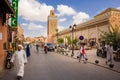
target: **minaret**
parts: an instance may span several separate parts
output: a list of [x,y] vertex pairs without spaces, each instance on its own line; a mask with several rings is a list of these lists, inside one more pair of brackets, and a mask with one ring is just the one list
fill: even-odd
[[55,14],[54,10],[50,10],[50,15],[48,17],[48,21],[47,25],[48,23],[47,36],[47,42],[52,43],[54,43],[54,36],[56,33],[56,29],[58,29],[58,18]]

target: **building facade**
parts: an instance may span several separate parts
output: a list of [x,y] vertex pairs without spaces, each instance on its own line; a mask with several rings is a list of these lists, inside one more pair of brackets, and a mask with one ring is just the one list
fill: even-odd
[[39,36],[41,37],[33,37],[35,38],[28,37],[24,40],[27,42],[34,43],[36,42],[45,43],[47,42],[47,38],[43,36]]
[[50,14],[48,17],[48,21],[47,25],[48,23],[47,36],[47,42],[54,43],[54,36],[56,33],[57,28],[58,30],[58,18],[55,14],[54,10],[52,10],[51,9]]
[[[113,26],[115,28],[116,26],[119,27],[119,32],[120,30],[120,10],[113,8],[109,8],[107,9],[94,17],[94,18],[90,20],[83,23],[77,25],[75,30],[74,32],[74,36],[77,37],[78,40],[80,36],[83,36],[84,38],[84,40],[81,40],[87,43],[88,43],[92,42],[90,41],[99,42],[101,38],[101,34],[103,34],[103,32],[109,32],[111,30],[111,26]],[[72,33],[70,29],[68,28],[64,30],[59,32],[58,35],[59,33],[58,37],[64,38],[64,39],[64,43],[66,39],[65,38],[67,36],[72,36]],[[53,35],[56,37],[58,36]]]
[[4,63],[6,58],[6,51],[8,48],[7,49],[8,40],[9,28],[8,30],[9,27],[8,22],[7,22],[9,18],[9,14],[10,15],[15,13],[10,4],[8,0],[0,0],[0,73],[2,71],[4,67]]
[[18,24],[17,31],[17,35],[16,35],[18,38],[18,40],[24,41],[24,29],[19,25]]
[[42,43],[46,43],[47,41],[46,37],[42,36],[40,36],[39,38],[38,36],[38,41]]

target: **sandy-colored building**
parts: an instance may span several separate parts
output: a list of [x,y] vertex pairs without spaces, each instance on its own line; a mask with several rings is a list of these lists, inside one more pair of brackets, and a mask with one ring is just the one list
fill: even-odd
[[25,40],[25,42],[30,42],[31,43],[35,41],[35,39],[30,37],[26,37]]
[[19,40],[23,41],[24,39],[24,29],[19,25],[18,24],[17,31],[17,35],[15,36],[17,36]]
[[[111,30],[111,26],[116,27],[116,26],[119,27],[119,31],[120,29],[120,10],[113,8],[109,8],[105,10],[104,11],[97,15],[92,19],[85,22],[77,25],[75,30],[74,32],[74,36],[78,38],[79,40],[79,36],[83,36],[84,38],[83,42],[84,41],[88,42],[92,41],[97,42],[101,39],[101,36],[100,35],[104,32],[109,32]],[[58,35],[59,33],[58,37],[64,38],[64,40],[66,40],[65,37],[67,36],[71,36],[72,34],[71,30],[68,28],[64,30],[59,32]],[[55,41],[57,38],[56,34],[55,36],[54,34],[55,38],[54,37]]]
[[8,39],[8,22],[7,22],[9,18],[9,15],[15,13],[10,4],[8,0],[0,0],[0,73],[4,67],[5,57],[6,59],[6,54]]
[[37,42],[46,43],[47,42],[47,38],[43,36],[38,37],[30,38],[32,37],[26,37],[25,41],[28,42],[32,43],[33,42]]
[[46,43],[47,42],[47,38],[43,36],[41,36],[37,38],[39,42]]
[[56,30],[58,29],[58,18],[55,14],[54,10],[52,10],[51,9],[50,14],[48,17],[48,23],[47,36],[47,42],[54,43],[54,34],[56,34]]

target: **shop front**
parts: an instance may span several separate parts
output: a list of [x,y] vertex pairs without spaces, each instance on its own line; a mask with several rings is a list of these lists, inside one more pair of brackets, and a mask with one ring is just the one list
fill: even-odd
[[8,22],[9,16],[10,14],[14,14],[14,11],[11,6],[8,0],[0,0],[0,73],[2,71],[4,67],[4,63],[6,58],[6,51],[8,48],[8,25],[7,20]]

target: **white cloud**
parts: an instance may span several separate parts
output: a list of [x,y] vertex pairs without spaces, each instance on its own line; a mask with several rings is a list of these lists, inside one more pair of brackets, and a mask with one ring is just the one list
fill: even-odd
[[46,37],[47,35],[47,31],[45,30],[41,30],[38,32],[36,31],[26,32],[25,37],[29,37],[27,36],[32,37],[37,37],[42,36]]
[[66,5],[57,5],[57,11],[59,12],[58,16],[67,15],[72,15],[76,14],[76,12],[73,8]]
[[120,7],[116,8],[120,10]]
[[40,3],[36,0],[19,0],[19,16],[22,16],[24,18],[22,19],[33,21],[43,21],[41,22],[46,21],[47,21],[47,17],[49,14],[51,9],[53,9],[53,7],[45,4],[45,3],[40,4],[42,3]]
[[59,24],[58,29],[60,31],[61,31],[65,29],[65,27],[64,26],[60,26]]
[[45,36],[46,38],[47,34],[47,30],[44,28],[40,29],[42,28],[33,28],[35,29],[31,28],[33,29],[29,29],[25,31],[25,37],[29,37],[27,36],[32,37],[34,37]]
[[63,22],[67,20],[66,18],[61,18],[63,19],[59,19],[59,22]]
[[40,36],[48,37],[47,36],[47,30],[45,29],[43,30],[41,30],[41,35]]
[[73,17],[73,24],[79,24],[83,22],[84,22],[90,18],[89,14],[88,14],[84,12],[80,12],[74,16]]
[[27,26],[29,24],[25,23],[20,24],[23,26]]
[[38,30],[42,28],[44,28],[44,26],[35,24],[36,23],[30,23],[28,27],[29,30]]

